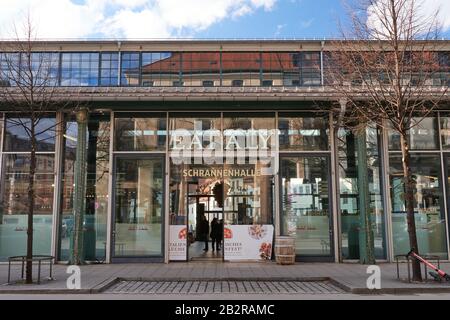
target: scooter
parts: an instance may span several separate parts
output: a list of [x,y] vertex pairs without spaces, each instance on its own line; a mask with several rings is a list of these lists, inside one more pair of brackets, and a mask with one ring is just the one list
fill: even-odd
[[441,270],[437,267],[414,252],[413,248],[408,254],[409,257],[412,257],[418,260],[429,267],[430,268],[436,272],[430,271],[429,273],[434,279],[435,281],[442,282],[442,280],[449,281],[450,281],[450,275]]

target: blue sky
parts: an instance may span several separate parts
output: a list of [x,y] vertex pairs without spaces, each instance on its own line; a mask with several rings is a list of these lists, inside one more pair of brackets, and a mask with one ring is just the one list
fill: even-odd
[[340,36],[336,28],[337,20],[346,15],[339,1],[333,0],[284,0],[276,3],[271,11],[267,11],[261,10],[244,17],[224,20],[212,26],[198,35],[199,37],[238,38],[242,37],[255,38],[327,38]]
[[[282,38],[314,38],[318,39],[339,37],[337,22],[344,19],[346,15],[340,0],[0,0],[0,37],[11,37],[11,27],[14,23],[20,27],[26,13],[30,12],[35,26],[37,37],[50,39],[111,38],[145,39],[164,38]],[[424,0],[423,14],[428,14],[440,6],[442,20],[447,31],[443,36],[449,39],[450,21],[450,0]]]

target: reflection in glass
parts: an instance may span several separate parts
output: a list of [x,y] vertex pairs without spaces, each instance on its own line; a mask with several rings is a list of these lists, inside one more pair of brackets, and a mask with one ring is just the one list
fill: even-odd
[[[4,155],[3,162],[3,171],[2,188],[0,212],[0,261],[4,261],[10,256],[25,255],[26,253],[28,210],[28,178],[30,155],[11,155]],[[37,156],[37,161],[35,181],[35,201],[33,221],[34,236],[33,243],[33,254],[38,255],[49,255],[51,250],[53,196],[54,190],[54,155],[45,155],[41,154]]]
[[239,170],[246,173],[243,175],[231,176],[224,178],[224,211],[225,215],[224,220],[226,225],[252,225],[273,224],[274,198],[274,177],[271,175],[266,175],[260,174],[266,166],[259,162],[255,164],[224,165],[224,170]]
[[181,53],[159,52],[144,52],[142,55],[141,84],[143,87],[154,86],[172,86],[174,81],[181,81],[180,77]]
[[[413,123],[419,123],[411,129],[410,128],[408,140],[410,145],[410,150],[431,150],[439,148],[438,137],[438,129],[437,118],[433,117],[426,118],[412,118]],[[400,150],[401,145],[400,136],[397,132],[391,129],[388,132],[389,150]]]
[[[31,58],[31,65],[25,60],[27,55],[23,54],[22,57],[21,76],[21,80],[25,86],[31,84],[35,86],[54,86],[58,85],[59,61],[59,53],[39,52],[41,53],[32,53]],[[28,68],[31,67],[31,70]]]
[[[5,138],[4,147],[4,151],[11,152],[31,152],[31,140],[28,132],[31,125],[31,119],[23,117],[21,118],[6,118]],[[56,120],[54,117],[40,118],[35,127],[37,143],[37,152],[52,152],[55,150]]]
[[286,236],[291,236],[295,237],[296,250],[296,255],[329,256],[332,254],[332,246],[330,228],[329,185],[329,166],[327,157],[290,157],[281,159],[282,197],[282,234]]
[[261,52],[262,61],[261,66],[263,80],[266,81],[271,80],[274,86],[312,86],[321,84],[320,52],[299,52],[295,53],[285,52]]
[[99,53],[62,53],[61,72],[61,86],[98,86],[99,81]]
[[167,120],[165,114],[140,114],[139,117],[133,117],[119,114],[115,119],[115,138],[114,149],[117,151],[166,151],[166,144],[167,128],[166,130]]
[[149,159],[134,159],[119,158],[116,165],[115,196],[114,257],[133,257],[162,256],[162,250],[163,196],[164,160],[161,158]]
[[260,86],[261,80],[260,76],[261,64],[261,57],[259,52],[222,52],[222,86]]
[[[248,114],[247,117],[234,116],[234,114],[224,113],[223,125],[224,145],[227,150],[232,150],[245,149],[247,145],[258,145],[259,154],[260,158],[264,156],[263,150],[275,150],[278,144],[278,136],[275,129],[276,125],[276,121],[275,114],[270,113]],[[237,145],[232,142],[237,141]]]
[[0,52],[0,87],[5,87],[16,86],[19,81],[19,71],[20,53],[10,53]]
[[286,115],[280,114],[279,119],[280,141],[280,150],[312,151],[319,150],[329,150],[329,126],[327,117],[311,117],[299,115],[300,116],[285,114]]
[[[442,203],[442,184],[440,180],[440,159],[439,155],[429,154],[413,154],[411,157],[411,162],[410,166],[415,184],[414,189],[414,208],[419,251],[422,255],[437,255],[443,258],[447,259],[446,223],[445,214]],[[394,251],[394,255],[405,254],[410,250],[406,213],[401,155],[390,155],[390,178]]]
[[446,114],[441,114],[440,121],[441,130],[442,148],[447,150],[450,149],[450,117]]
[[[359,206],[358,177],[358,159],[356,147],[356,136],[350,131],[341,129],[338,133],[339,161],[339,177],[340,205],[342,240],[342,255],[344,259],[359,259],[360,255],[360,246],[359,235],[364,225],[360,220]],[[381,186],[381,165],[379,155],[378,131],[369,127],[366,131],[367,164],[370,202],[370,211],[375,249],[375,256],[378,260],[386,258],[385,253],[385,240],[384,217]]]
[[100,86],[118,86],[119,61],[119,53],[101,53],[100,77]]
[[209,87],[220,86],[220,52],[187,52],[182,54],[182,69],[183,81],[185,86],[200,86]]
[[140,54],[137,52],[129,52],[127,53],[122,53],[121,58],[121,86],[138,86],[140,82]]
[[170,118],[170,136],[169,146],[170,150],[184,148],[192,151],[198,149],[199,145],[194,142],[197,138],[201,140],[202,146],[204,148],[216,148],[221,149],[221,146],[214,144],[220,136],[221,124],[220,114],[214,113],[206,113],[202,114],[172,114]]
[[[106,253],[106,243],[108,200],[109,164],[110,122],[110,115],[97,115],[93,114],[89,116],[88,129],[87,166],[87,182],[84,243],[84,256],[86,261],[104,260]],[[62,183],[63,185],[59,239],[59,260],[64,261],[69,260],[70,249],[73,233],[74,219],[73,215],[74,179],[74,168],[76,157],[77,129],[77,124],[73,119],[69,119],[66,123],[66,131],[64,135],[64,165]]]

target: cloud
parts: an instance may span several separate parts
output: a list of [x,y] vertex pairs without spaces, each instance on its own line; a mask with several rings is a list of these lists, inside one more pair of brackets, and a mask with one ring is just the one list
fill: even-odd
[[237,18],[248,15],[258,10],[271,11],[278,0],[0,0],[0,36],[5,37],[11,36],[11,27],[14,23],[20,29],[26,15],[30,11],[39,38],[85,38],[89,37],[128,38],[156,38],[189,35],[194,35],[216,23],[229,18]]
[[[441,24],[444,32],[450,30],[450,0],[418,0],[420,1],[415,1],[414,5],[417,10],[417,15],[418,21],[425,22],[429,21],[434,15],[437,10],[439,11],[438,19]],[[371,27],[379,30],[383,30],[380,19],[377,17],[387,15],[390,13],[381,13],[377,8],[383,7],[376,4],[384,4],[382,3],[389,0],[377,0],[374,6],[369,6],[367,10],[367,22],[370,28]],[[407,10],[410,6],[410,5],[402,7],[399,11],[400,16],[408,16]]]
[[287,25],[288,24],[281,24],[277,25],[276,31],[274,35],[275,37],[279,37],[280,36],[282,31]]
[[301,21],[301,27],[305,29],[311,27],[315,20],[316,19],[312,18],[311,19],[303,21]]

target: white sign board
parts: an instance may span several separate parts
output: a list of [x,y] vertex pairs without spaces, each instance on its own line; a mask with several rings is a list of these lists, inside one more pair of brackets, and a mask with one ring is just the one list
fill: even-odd
[[270,260],[272,255],[274,229],[273,225],[226,225],[224,229],[224,248],[225,260],[233,261],[244,260]]
[[170,261],[187,261],[187,227],[184,225],[171,225],[169,231],[169,257]]

